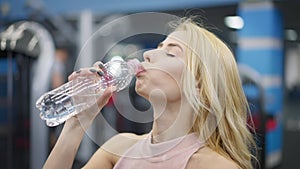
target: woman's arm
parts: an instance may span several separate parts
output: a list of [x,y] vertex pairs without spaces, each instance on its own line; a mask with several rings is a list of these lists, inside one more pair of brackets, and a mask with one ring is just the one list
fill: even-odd
[[71,118],[66,122],[62,131],[56,144],[52,150],[45,164],[44,165],[43,169],[59,169],[57,168],[64,169],[69,169],[71,168],[76,154],[84,134],[84,130],[83,129],[76,118]]
[[[76,154],[80,144],[82,140],[86,130],[89,128],[93,121],[96,116],[108,101],[112,94],[115,89],[114,87],[108,87],[103,93],[94,105],[66,121],[63,129],[59,137],[57,142],[51,152],[43,168],[46,169],[71,169]],[[77,77],[79,73],[73,73],[68,79],[71,80]],[[86,69],[81,71],[86,75],[92,73]]]

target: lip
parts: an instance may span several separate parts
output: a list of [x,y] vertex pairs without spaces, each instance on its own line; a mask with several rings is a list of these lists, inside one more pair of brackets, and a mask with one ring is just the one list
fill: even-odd
[[136,76],[137,77],[141,76],[142,73],[146,72],[146,69],[141,65],[140,65],[137,71]]

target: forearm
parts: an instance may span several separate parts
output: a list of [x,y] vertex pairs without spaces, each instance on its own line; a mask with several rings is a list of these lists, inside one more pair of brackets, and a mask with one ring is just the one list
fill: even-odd
[[57,142],[49,156],[43,168],[44,169],[71,169],[76,154],[85,132],[90,126],[96,116],[102,108],[108,101],[111,96],[115,88],[107,88],[101,96],[97,101],[97,103],[82,112],[79,113],[75,116],[66,121],[65,125],[61,133]]
[[78,120],[74,117],[73,117],[66,122],[64,127],[55,146],[51,152],[45,164],[44,165],[43,169],[69,169],[71,168],[76,154],[83,137],[85,132]]

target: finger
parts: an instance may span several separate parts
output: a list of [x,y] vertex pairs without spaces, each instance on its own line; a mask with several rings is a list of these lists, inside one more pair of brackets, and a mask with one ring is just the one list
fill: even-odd
[[68,79],[69,81],[75,79],[77,77],[82,76],[86,76],[95,75],[96,72],[97,74],[97,70],[93,68],[82,68],[78,70],[73,72],[72,74],[68,76]]
[[99,76],[103,76],[104,74],[104,72],[100,69],[94,68],[90,68],[89,70],[90,72],[98,75]]
[[99,69],[103,69],[104,68],[104,64],[100,61],[98,61],[94,63],[93,66],[94,67]]
[[100,76],[103,76],[104,74],[103,70],[104,68],[104,64],[102,62],[98,61],[94,63],[93,66],[97,71],[94,73],[96,73]]
[[100,109],[105,106],[108,102],[113,93],[114,92],[116,91],[116,87],[112,86],[107,88],[106,88],[102,95],[98,100],[97,102]]
[[68,77],[68,81],[69,81],[73,80],[76,73],[77,72],[75,72],[71,73]]

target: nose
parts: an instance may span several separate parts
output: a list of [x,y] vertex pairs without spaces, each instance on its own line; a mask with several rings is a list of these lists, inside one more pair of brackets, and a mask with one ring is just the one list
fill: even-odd
[[157,51],[157,49],[153,49],[151,50],[146,51],[143,53],[143,57],[146,63],[147,62],[153,62],[155,54],[156,56],[157,54],[158,49]]
[[149,51],[145,51],[143,54],[143,57],[145,62],[150,62],[150,51],[152,50],[147,50]]

